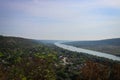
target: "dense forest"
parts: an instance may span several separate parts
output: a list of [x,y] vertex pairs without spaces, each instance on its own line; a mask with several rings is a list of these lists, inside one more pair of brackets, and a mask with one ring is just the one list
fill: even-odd
[[113,39],[107,39],[103,40],[91,41],[80,41],[66,42],[65,44],[71,45],[82,48],[93,50],[107,53],[117,55],[115,56],[120,56],[120,38],[115,38]]
[[88,54],[73,52],[56,47],[55,45],[51,43],[47,43],[30,39],[21,38],[17,37],[10,37],[0,36],[0,80],[120,80],[120,62],[107,59],[99,57],[88,55]]

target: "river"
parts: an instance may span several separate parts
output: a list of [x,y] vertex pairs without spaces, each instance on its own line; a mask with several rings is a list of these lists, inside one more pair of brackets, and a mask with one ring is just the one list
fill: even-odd
[[90,50],[85,49],[72,46],[61,43],[54,43],[56,46],[70,51],[76,52],[80,52],[88,54],[97,56],[106,58],[114,60],[120,61],[120,57],[113,55],[109,54],[96,51]]

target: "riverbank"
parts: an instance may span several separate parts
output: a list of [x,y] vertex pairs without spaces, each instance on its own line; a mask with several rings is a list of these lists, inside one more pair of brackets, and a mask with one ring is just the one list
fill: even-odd
[[114,60],[120,61],[120,57],[118,57],[114,55],[109,54],[100,52],[90,50],[79,48],[72,46],[60,43],[55,43],[55,45],[59,47],[67,50],[76,52],[80,52],[92,55],[106,58]]

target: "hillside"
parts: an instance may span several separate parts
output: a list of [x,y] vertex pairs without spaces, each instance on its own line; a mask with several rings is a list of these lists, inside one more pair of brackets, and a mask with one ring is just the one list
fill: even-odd
[[120,56],[120,38],[117,38],[113,39],[108,39],[104,40],[90,41],[76,41],[65,43],[66,44],[73,45],[74,46],[83,48],[93,50],[107,53],[114,54],[118,56]]
[[120,80],[120,62],[111,60],[104,58],[94,56],[82,53],[79,53],[66,50],[63,49],[55,46],[56,45],[48,46],[50,45],[46,43],[46,40],[44,44],[40,41],[36,41],[36,40],[21,38],[17,37],[12,37],[0,36],[0,80]]
[[[35,40],[23,38],[17,37],[0,36],[0,80],[40,80],[54,80],[55,76],[55,72],[53,70],[53,64],[55,61],[56,56],[54,51],[50,49],[46,46],[39,42],[39,43]],[[49,72],[46,72],[47,71]]]
[[[36,40],[22,38],[18,37],[10,37],[4,36],[0,36],[0,48],[14,48],[12,47],[17,48],[25,48],[32,47],[38,45],[38,42],[34,41]],[[40,42],[39,41],[39,43],[40,43]]]

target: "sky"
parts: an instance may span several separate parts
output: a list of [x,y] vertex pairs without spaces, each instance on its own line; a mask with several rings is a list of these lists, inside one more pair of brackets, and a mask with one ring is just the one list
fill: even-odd
[[22,37],[35,39],[52,40],[95,40],[111,38],[120,38],[120,0],[0,0],[0,35]]

